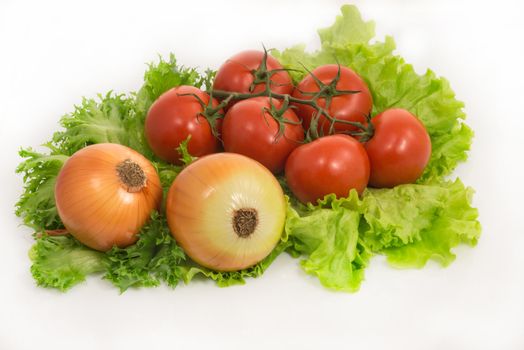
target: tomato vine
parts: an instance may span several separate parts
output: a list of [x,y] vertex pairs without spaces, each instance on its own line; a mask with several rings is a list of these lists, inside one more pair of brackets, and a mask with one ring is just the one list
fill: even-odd
[[[335,77],[327,84],[323,82],[304,66],[304,70],[313,78],[319,87],[319,91],[315,92],[307,92],[299,91],[303,94],[312,97],[308,99],[297,98],[289,94],[278,93],[271,90],[273,82],[270,78],[275,74],[282,71],[290,71],[295,69],[283,68],[268,70],[267,65],[268,52],[264,47],[264,55],[259,67],[249,71],[253,76],[253,80],[248,93],[227,91],[212,89],[208,91],[211,97],[222,99],[221,103],[213,110],[219,110],[228,106],[232,102],[259,97],[267,97],[285,101],[283,106],[291,108],[290,103],[306,105],[310,106],[315,109],[315,113],[311,121],[310,126],[306,132],[306,142],[325,136],[323,130],[318,127],[320,117],[323,117],[329,121],[329,130],[328,134],[333,134],[335,123],[350,125],[356,127],[359,131],[351,131],[345,132],[353,136],[357,136],[363,142],[367,141],[373,134],[373,127],[370,121],[370,114],[366,115],[366,123],[352,121],[339,119],[329,113],[329,108],[334,97],[345,95],[361,93],[361,90],[343,90],[336,88],[341,76],[340,64],[338,67],[338,71]],[[272,108],[269,112],[280,125],[279,134],[284,127],[283,123],[290,122],[279,117],[279,113],[275,113],[276,108]],[[254,92],[256,86],[263,84],[264,89],[258,92]],[[324,107],[319,102],[320,98],[325,100]],[[210,116],[205,117],[210,121]]]

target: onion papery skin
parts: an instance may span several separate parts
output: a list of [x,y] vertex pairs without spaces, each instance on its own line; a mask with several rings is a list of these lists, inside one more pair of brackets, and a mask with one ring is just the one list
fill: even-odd
[[[178,175],[168,192],[166,210],[168,223],[173,236],[189,257],[202,266],[219,271],[234,271],[250,267],[262,260],[270,253],[279,241],[284,228],[286,208],[286,202],[281,186],[269,170],[256,161],[242,155],[230,153],[218,153],[201,158],[191,164]],[[234,213],[241,209],[255,209],[258,216],[258,223],[253,233],[247,237],[240,237],[233,228]]]
[[[153,210],[158,209],[162,200],[162,190],[159,177],[153,165],[143,156],[137,152],[123,145],[106,143],[87,146],[80,150],[68,159],[58,176],[55,189],[56,206],[60,217],[67,230],[79,241],[89,247],[101,251],[108,251],[114,246],[125,247],[137,241],[137,234],[149,218]],[[146,178],[144,187],[140,189],[131,189],[122,182],[117,171],[117,165],[127,160],[136,163],[143,171]]]

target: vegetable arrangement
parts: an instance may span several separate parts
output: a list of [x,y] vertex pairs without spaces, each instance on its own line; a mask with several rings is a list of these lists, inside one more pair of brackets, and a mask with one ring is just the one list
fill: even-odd
[[98,99],[86,99],[60,121],[63,129],[53,135],[46,154],[24,148],[19,154],[25,159],[16,170],[24,175],[25,191],[16,206],[16,214],[35,230],[31,272],[39,285],[66,290],[93,274],[99,274],[123,291],[130,287],[155,286],[163,282],[173,287],[197,277],[214,279],[221,287],[245,282],[245,278],[260,276],[283,251],[301,259],[302,268],[331,290],[356,291],[360,287],[367,264],[373,255],[384,254],[391,265],[401,267],[423,267],[430,258],[446,266],[456,258],[450,249],[461,243],[475,245],[481,233],[477,210],[471,206],[472,189],[446,178],[460,161],[466,160],[473,133],[464,123],[463,104],[456,100],[448,82],[429,71],[420,76],[394,52],[393,38],[372,42],[375,24],[363,21],[355,6],[343,6],[341,15],[331,27],[320,30],[321,50],[309,54],[302,45],[280,51],[245,51],[230,58],[215,72],[178,66],[174,56],[148,67],[142,88],[136,93],[99,95]]

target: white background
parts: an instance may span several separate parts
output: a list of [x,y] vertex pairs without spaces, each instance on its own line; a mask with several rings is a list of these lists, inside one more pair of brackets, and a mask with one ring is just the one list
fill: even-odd
[[226,57],[246,48],[260,48],[260,44],[281,49],[303,41],[310,48],[319,47],[315,29],[331,24],[344,1],[147,1],[139,2],[80,1],[28,1],[0,0],[0,139],[1,171],[0,210],[2,243],[0,249],[0,350],[39,349],[151,349],[170,348],[257,349],[329,349],[333,348],[376,349],[524,349],[524,220],[523,216],[524,90],[524,49],[522,9],[518,1],[395,0],[356,1],[365,18],[376,20],[379,39],[388,34],[395,36],[399,52],[421,72],[429,67],[449,79],[459,99],[465,101],[469,124],[477,132],[470,158],[455,173],[478,191],[473,202],[479,208],[484,232],[477,248],[458,247],[456,262],[444,270],[432,262],[423,270],[394,270],[380,257],[373,259],[360,292],[354,294],[333,293],[321,287],[315,279],[305,275],[291,258],[282,255],[264,276],[243,286],[221,289],[202,281],[172,290],[166,287],[128,291],[122,295],[106,282],[94,277],[65,294],[36,287],[29,272],[30,262],[26,254],[31,244],[30,230],[21,226],[12,209],[21,191],[22,179],[14,174],[19,146],[39,146],[57,129],[57,120],[84,97],[112,89],[121,92],[138,89],[147,63],[174,50],[181,64],[216,68]]

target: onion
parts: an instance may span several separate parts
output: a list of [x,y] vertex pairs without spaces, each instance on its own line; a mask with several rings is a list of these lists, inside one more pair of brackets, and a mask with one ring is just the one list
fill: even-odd
[[168,193],[166,206],[168,224],[175,239],[190,257],[200,265],[219,271],[233,271],[250,267],[265,258],[277,244],[281,236],[285,222],[286,202],[283,192],[276,178],[260,163],[241,155],[230,153],[218,153],[201,158],[187,167],[177,176]]
[[152,211],[160,206],[162,195],[162,190],[157,172],[150,162],[140,154],[130,148],[116,144],[105,143],[88,146],[75,153],[65,164],[58,175],[55,191],[55,196],[58,213],[67,230],[77,239],[84,244],[96,250],[107,251],[114,246],[125,247],[137,241],[137,234],[148,219]]

